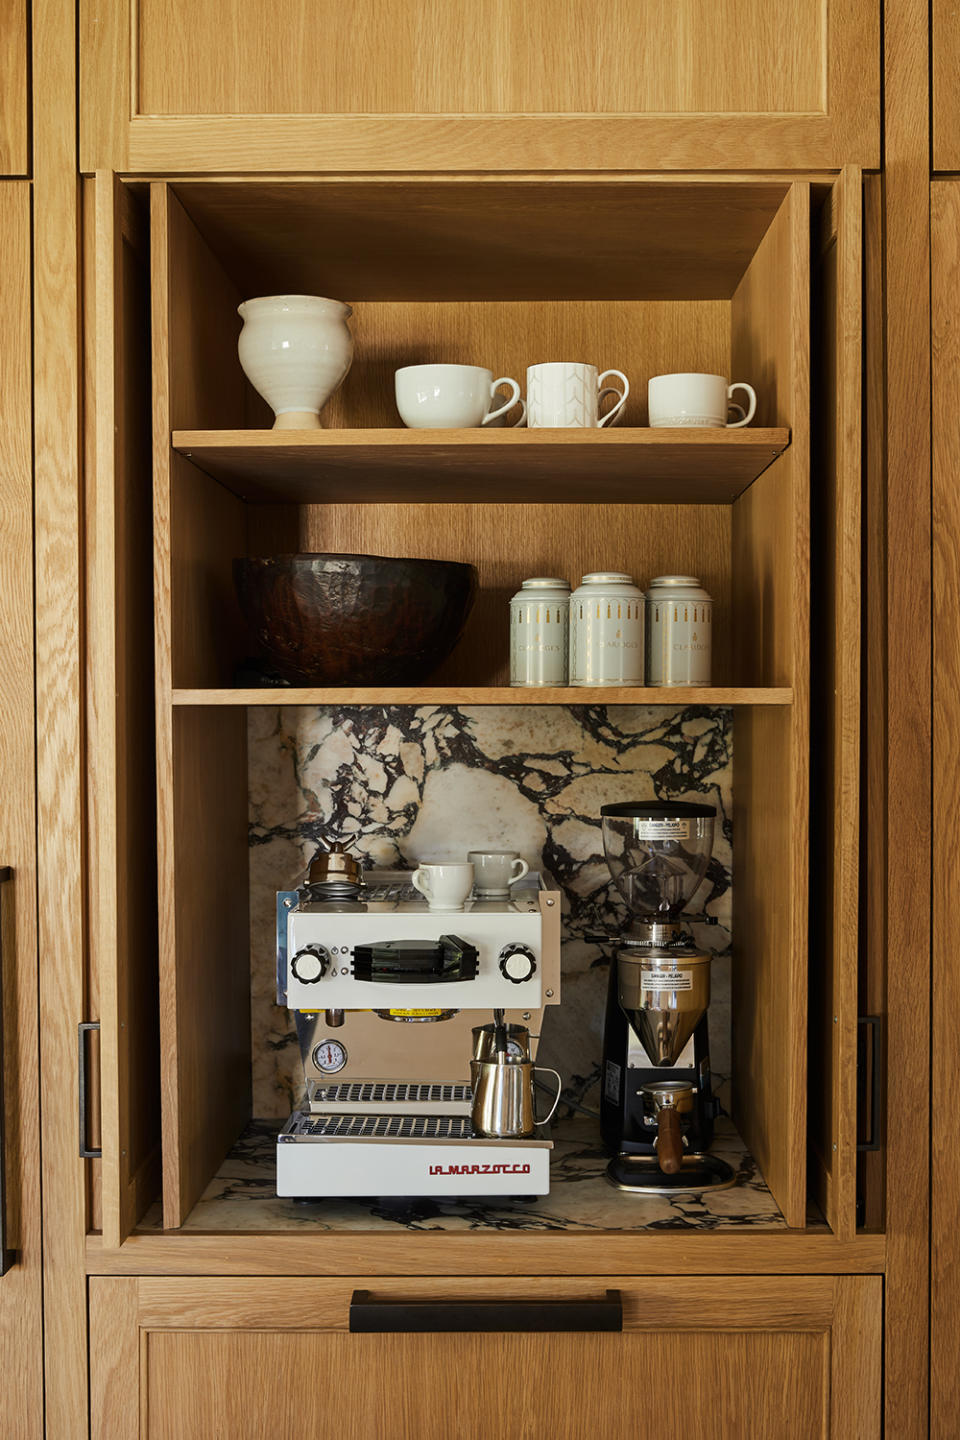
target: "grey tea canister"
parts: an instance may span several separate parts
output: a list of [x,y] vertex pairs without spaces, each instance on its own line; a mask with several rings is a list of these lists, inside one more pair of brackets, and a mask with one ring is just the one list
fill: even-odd
[[511,598],[510,605],[510,686],[529,687],[563,686],[567,685],[570,584],[565,580],[549,577],[536,577],[523,581],[519,592]]
[[644,681],[644,596],[630,575],[620,572],[594,572],[583,577],[581,585],[570,598],[570,686],[642,686]]
[[670,686],[708,686],[711,682],[712,616],[712,598],[695,577],[682,575],[666,575],[652,580],[646,594],[647,638],[647,681],[649,685]]

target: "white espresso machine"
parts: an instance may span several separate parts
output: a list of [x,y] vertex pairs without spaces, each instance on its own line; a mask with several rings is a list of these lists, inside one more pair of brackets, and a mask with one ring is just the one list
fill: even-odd
[[277,1144],[277,1193],[293,1197],[532,1195],[549,1192],[549,1139],[478,1139],[470,1123],[473,1029],[503,1009],[506,1021],[529,1029],[531,1058],[535,1058],[544,1010],[560,1000],[560,892],[531,871],[502,900],[468,899],[462,912],[431,912],[406,871],[369,871],[363,877],[354,859],[337,846],[316,858],[303,888],[277,894],[277,1001],[294,1011],[305,1076],[305,1099],[280,1132]]

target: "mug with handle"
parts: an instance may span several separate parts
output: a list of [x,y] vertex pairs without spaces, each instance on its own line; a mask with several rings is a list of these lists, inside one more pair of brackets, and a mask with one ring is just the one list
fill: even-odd
[[[395,393],[397,409],[407,428],[475,428],[501,422],[514,405],[521,404],[521,414],[515,424],[522,424],[525,416],[519,383],[510,377],[493,378],[492,372],[484,367],[458,364],[424,364],[402,367],[395,372]],[[510,398],[506,400],[497,392],[502,385],[510,388]]]
[[[740,428],[748,424],[756,414],[757,398],[753,387],[745,382],[727,383],[726,377],[703,373],[683,372],[652,377],[648,383],[648,401],[649,423],[652,428],[675,427],[715,427]],[[742,391],[748,396],[748,407],[746,411],[731,398],[738,391]],[[728,419],[731,409],[740,417],[733,422]]]
[[[548,362],[529,366],[527,370],[527,423],[530,428],[597,428],[617,423],[630,392],[629,381],[621,370],[610,369],[598,374],[597,367],[579,362]],[[618,395],[617,403],[603,416],[599,416],[599,401],[608,394]],[[613,376],[622,382],[622,390],[603,383]]]

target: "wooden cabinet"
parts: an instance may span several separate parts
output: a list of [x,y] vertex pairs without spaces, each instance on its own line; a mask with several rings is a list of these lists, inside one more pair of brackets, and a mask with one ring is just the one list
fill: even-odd
[[0,1279],[0,1372],[4,1376],[0,1415],[0,1431],[14,1415],[18,1437],[36,1440],[43,1434],[40,1193],[40,1087],[37,1021],[37,891],[34,777],[34,680],[32,460],[30,286],[30,188],[27,182],[5,181],[0,183],[0,331],[4,341],[0,358],[0,655],[0,787],[5,798],[0,810],[0,995],[0,1105],[1,1166],[0,1202],[5,1208],[2,1242],[6,1247]]
[[653,0],[596,5],[590,0],[499,0],[480,8],[397,0],[392,3],[289,0],[280,12],[266,0],[212,0],[200,7],[178,0],[82,0],[80,15],[81,168],[126,171],[381,171],[808,168],[879,164],[879,7],[866,0],[798,0],[770,5],[756,0]]
[[27,0],[5,0],[0,9],[0,176],[24,176],[29,170],[28,145],[28,54],[29,38]]
[[[687,1433],[711,1440],[749,1434],[872,1440],[880,1430],[881,1280],[873,1276],[782,1279],[546,1279],[403,1281],[94,1278],[90,1283],[92,1436],[99,1440],[174,1440],[223,1434],[237,1440],[268,1435],[279,1440],[334,1430],[344,1440],[445,1440],[454,1433],[468,1440],[539,1440],[595,1434],[623,1440]],[[551,1330],[478,1333],[469,1315],[451,1320],[443,1302],[554,1301],[557,1316],[573,1301],[601,1298],[612,1288],[620,1296],[623,1329],[617,1333]],[[350,1333],[350,1300],[359,1289],[386,1303],[386,1333]],[[428,1333],[404,1331],[404,1316],[390,1317],[390,1302],[423,1301]]]
[[960,93],[957,82],[960,71],[960,6],[956,0],[933,0],[931,12],[932,158],[934,171],[960,171]]

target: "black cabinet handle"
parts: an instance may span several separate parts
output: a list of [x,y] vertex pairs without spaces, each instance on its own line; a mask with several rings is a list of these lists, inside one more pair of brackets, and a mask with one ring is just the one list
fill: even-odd
[[85,1040],[86,1033],[100,1030],[100,1022],[80,1022],[78,1028],[78,1084],[79,1106],[79,1158],[88,1159],[102,1158],[102,1148],[90,1148],[87,1144],[87,1048]]
[[406,1301],[376,1300],[369,1291],[357,1290],[352,1295],[349,1314],[350,1333],[526,1332],[623,1331],[621,1294],[616,1290],[607,1290],[604,1300],[521,1300]]
[[[3,973],[2,936],[0,936],[0,1277],[6,1274],[16,1263],[16,1252],[8,1247],[7,1224],[6,1166],[5,1122],[6,1100],[3,1081],[4,1069],[3,1024],[4,1005],[3,996]],[[0,885],[12,878],[13,872],[11,867],[1,867],[0,872]]]

